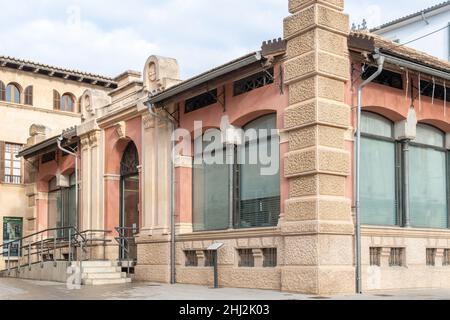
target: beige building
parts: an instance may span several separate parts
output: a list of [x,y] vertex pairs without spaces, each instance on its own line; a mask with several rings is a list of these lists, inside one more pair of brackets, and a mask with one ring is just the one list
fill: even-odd
[[[116,85],[113,79],[97,75],[64,69],[4,56],[0,56],[0,132],[0,202],[1,206],[0,219],[2,226],[0,233],[0,238],[5,242],[9,239],[35,232],[37,229],[35,211],[29,204],[25,183],[29,179],[28,175],[32,166],[22,159],[15,157],[27,142],[30,135],[34,136],[33,144],[47,137],[59,134],[64,129],[78,125],[81,121],[81,115],[79,107],[79,98],[86,89],[94,89],[106,92],[114,89]],[[3,259],[0,259],[0,267],[3,267]]]

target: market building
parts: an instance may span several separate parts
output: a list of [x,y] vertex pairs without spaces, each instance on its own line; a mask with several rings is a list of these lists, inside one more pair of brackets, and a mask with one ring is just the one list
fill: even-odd
[[[97,245],[88,242],[90,260],[119,261],[121,267],[132,269],[134,280],[213,285],[213,255],[208,248],[214,243],[223,243],[217,254],[220,286],[268,289],[317,294],[352,293],[356,290],[450,287],[450,239],[448,181],[449,119],[447,83],[450,79],[450,63],[367,32],[350,32],[348,16],[343,13],[344,2],[340,0],[290,0],[289,15],[284,21],[284,38],[263,43],[261,49],[184,81],[179,79],[179,67],[175,59],[150,56],[142,72],[128,71],[113,79],[118,88],[107,92],[88,87],[80,97],[81,123],[73,129],[58,133],[43,142],[31,143],[19,154],[29,161],[45,158],[49,151],[63,154],[59,147],[78,150],[80,180],[74,183],[75,160],[61,156],[42,165],[42,159],[28,185],[45,194],[54,192],[52,181],[63,181],[68,188],[79,186],[79,208],[72,221],[80,232],[102,233],[107,241]],[[67,210],[51,211],[53,196],[48,196],[48,202],[37,205],[38,216],[48,223],[41,228],[53,228]],[[254,150],[260,150],[256,164],[239,161],[251,157]],[[70,206],[62,195],[59,207]],[[251,135],[263,131],[265,136]]]

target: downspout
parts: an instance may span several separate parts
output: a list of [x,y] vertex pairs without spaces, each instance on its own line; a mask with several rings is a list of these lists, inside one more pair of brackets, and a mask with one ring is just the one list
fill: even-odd
[[356,182],[356,202],[355,206],[356,216],[355,236],[356,274],[356,292],[361,295],[362,292],[362,284],[361,277],[362,273],[361,252],[361,232],[360,209],[360,180],[361,158],[361,121],[362,99],[362,92],[365,86],[366,86],[378,77],[383,72],[385,58],[377,53],[373,54],[373,59],[377,62],[378,68],[376,72],[362,83],[358,86],[357,109],[357,121],[356,144]]
[[[171,284],[176,284],[176,274],[175,253],[176,255],[175,246],[176,241],[175,228],[175,165],[174,161],[175,157],[175,142],[172,138],[172,155],[171,178],[171,212],[170,216],[171,232],[171,248],[170,252],[171,270]],[[149,102],[145,102],[146,105],[150,114],[156,118],[162,121],[169,123],[173,126],[173,130],[175,130],[175,121],[168,118],[162,117],[156,112],[154,103]]]
[[78,167],[78,155],[75,153],[66,149],[61,146],[61,142],[63,141],[63,135],[61,135],[57,140],[57,145],[60,150],[74,157],[75,157],[75,205],[77,217],[76,222],[75,228],[78,230],[79,213],[79,190]]

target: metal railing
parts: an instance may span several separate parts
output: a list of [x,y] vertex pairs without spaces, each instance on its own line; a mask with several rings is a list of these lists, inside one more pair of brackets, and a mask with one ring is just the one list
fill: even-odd
[[[105,236],[112,231],[104,230],[87,230],[80,233],[76,227],[65,227],[51,228],[28,235],[19,239],[12,240],[0,245],[0,256],[6,257],[6,261],[7,269],[1,271],[7,271],[9,276],[12,270],[17,270],[20,274],[21,268],[28,267],[30,271],[33,264],[40,264],[43,268],[44,262],[53,261],[56,268],[58,252],[60,260],[68,262],[70,266],[73,261],[78,260],[80,269],[80,276],[82,273],[82,262],[88,260],[92,259],[92,248],[95,247],[103,246],[103,258],[106,259],[106,246],[109,241]],[[11,248],[13,245],[17,246],[17,256],[11,257]],[[17,259],[17,266],[11,267],[12,258]],[[89,250],[89,259],[86,258]],[[75,252],[77,255],[75,260]]]
[[134,241],[135,241],[135,237],[139,230],[137,227],[116,227],[115,229],[119,236],[114,238],[119,245],[120,251],[119,257],[119,261],[123,267],[123,261],[127,261],[127,274],[130,274],[130,267],[131,269],[130,262],[137,259],[133,255],[132,250],[136,248]]

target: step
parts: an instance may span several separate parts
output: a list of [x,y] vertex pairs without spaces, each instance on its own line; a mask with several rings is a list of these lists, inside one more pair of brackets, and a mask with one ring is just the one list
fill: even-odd
[[[83,261],[82,263],[82,267],[115,267],[117,266],[117,262],[107,260],[109,261]],[[71,266],[79,266],[81,262],[77,261],[73,261],[75,262],[72,262]]]
[[121,278],[119,279],[87,279],[83,280],[83,284],[86,285],[90,285],[94,286],[99,285],[107,285],[122,284],[131,283],[131,279],[129,278]]
[[114,273],[118,272],[118,273],[122,272],[122,271],[121,267],[116,267],[112,266],[106,267],[85,267],[83,264],[82,268],[82,272],[85,273]]
[[126,273],[122,272],[116,272],[112,273],[83,273],[83,279],[120,279],[125,278],[127,277]]

